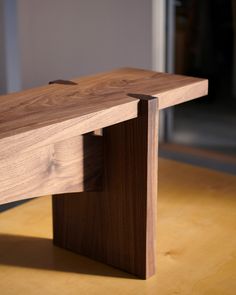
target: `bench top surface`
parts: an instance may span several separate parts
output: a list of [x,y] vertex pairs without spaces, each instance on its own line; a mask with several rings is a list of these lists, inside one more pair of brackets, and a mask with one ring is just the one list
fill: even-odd
[[173,75],[145,70],[130,68],[122,68],[113,71],[72,80],[75,84],[53,84],[6,95],[0,96],[0,141],[10,137],[18,140],[27,135],[40,136],[40,140],[50,137],[60,132],[76,129],[76,135],[82,134],[120,122],[137,117],[137,107],[139,99],[133,97],[129,94],[143,94],[158,97],[159,101],[159,108],[161,109],[186,101],[202,96],[207,95],[208,80],[178,75]]

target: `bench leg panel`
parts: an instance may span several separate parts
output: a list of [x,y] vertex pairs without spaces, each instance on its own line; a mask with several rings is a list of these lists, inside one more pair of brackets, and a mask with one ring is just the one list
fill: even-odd
[[103,190],[99,192],[87,192],[58,195],[53,195],[53,218],[54,244],[114,266],[144,279],[149,277],[155,273],[155,253],[157,180],[157,165],[158,157],[157,153],[158,141],[157,133],[158,127],[158,98],[139,100],[139,114],[138,118],[123,122],[103,129],[104,161]]

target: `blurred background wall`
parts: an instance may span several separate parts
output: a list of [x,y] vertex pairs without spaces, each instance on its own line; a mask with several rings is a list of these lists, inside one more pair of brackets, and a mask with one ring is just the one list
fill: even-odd
[[134,66],[146,68],[151,68],[152,64],[152,34],[151,1],[135,0],[101,0],[97,1],[79,0],[69,0],[65,1],[61,0],[19,0],[17,4],[19,30],[20,52],[22,79],[22,87],[25,88],[47,83],[50,80],[60,78],[70,78],[95,73],[101,71],[109,70],[115,67],[128,66]]
[[5,93],[6,91],[6,81],[5,64],[5,47],[3,41],[4,43],[4,16],[3,5],[3,1],[0,1],[0,43],[1,41],[0,50],[0,93]]
[[[152,0],[101,0],[97,1],[91,0],[19,0],[0,0],[1,22],[5,22],[0,27],[5,32],[0,32],[1,48],[8,56],[0,51],[0,56],[5,57],[12,64],[0,65],[2,74],[5,72],[5,87],[1,84],[1,92],[9,92],[45,84],[51,80],[60,78],[65,79],[111,69],[115,67],[130,66],[145,68],[152,68],[152,62],[153,56],[152,51],[153,45],[152,34]],[[0,63],[5,60],[1,57]],[[153,1],[161,3],[162,1]],[[4,79],[1,80],[4,85]]]

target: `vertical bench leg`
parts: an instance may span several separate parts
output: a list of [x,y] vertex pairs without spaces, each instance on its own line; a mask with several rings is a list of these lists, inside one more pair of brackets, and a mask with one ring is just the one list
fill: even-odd
[[158,123],[158,103],[157,98],[146,98],[139,101],[139,114],[138,118],[105,128],[103,132],[104,146],[104,187],[102,192],[87,192],[59,195],[53,195],[53,218],[54,240],[55,245],[68,249],[114,266],[145,279],[149,277],[155,273],[156,202],[157,196],[157,155],[158,139],[157,135]]

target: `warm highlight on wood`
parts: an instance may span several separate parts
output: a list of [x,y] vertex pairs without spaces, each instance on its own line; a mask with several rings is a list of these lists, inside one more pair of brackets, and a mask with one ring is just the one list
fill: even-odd
[[54,244],[78,252],[129,272],[142,278],[147,278],[155,274],[155,240],[157,185],[157,152],[158,138],[157,131],[159,110],[207,94],[208,80],[130,68],[125,68],[70,81],[54,79],[46,86],[0,97],[0,204],[53,193],[53,214]]

